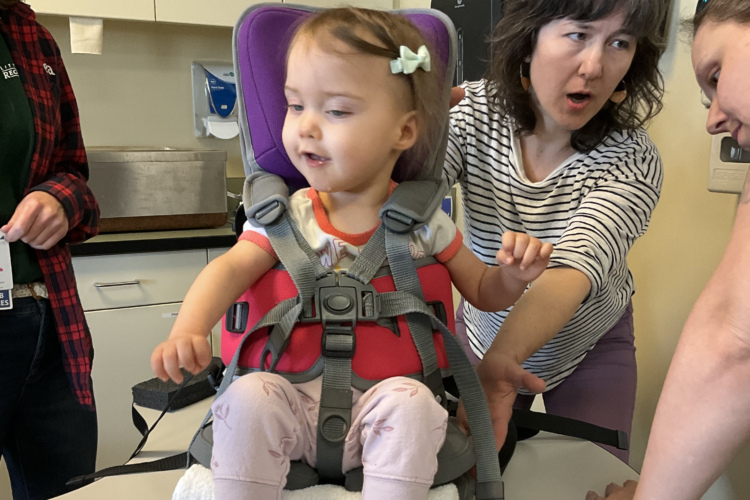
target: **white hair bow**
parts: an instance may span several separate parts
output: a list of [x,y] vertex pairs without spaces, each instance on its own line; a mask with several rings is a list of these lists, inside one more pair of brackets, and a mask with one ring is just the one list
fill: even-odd
[[429,51],[425,45],[422,45],[418,50],[416,54],[406,46],[402,45],[400,48],[400,57],[390,61],[392,74],[396,74],[400,73],[409,74],[413,73],[416,69],[421,68],[426,72],[430,72],[431,63]]

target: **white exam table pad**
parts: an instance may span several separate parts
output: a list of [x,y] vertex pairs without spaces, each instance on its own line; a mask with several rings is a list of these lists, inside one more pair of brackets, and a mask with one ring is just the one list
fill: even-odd
[[[584,500],[587,491],[593,489],[601,493],[606,485],[611,482],[621,483],[629,479],[638,480],[638,474],[624,463],[599,447],[589,442],[542,432],[533,438],[518,443],[515,453],[504,476],[506,495],[507,500]],[[58,498],[66,500],[170,500],[176,485],[185,470],[119,476],[101,479],[90,485]],[[150,461],[185,451],[212,402],[211,398],[166,415],[155,429],[144,449],[131,463]],[[160,412],[138,407],[141,413],[150,425],[158,416]],[[713,495],[709,493],[702,500],[725,500],[725,495]]]

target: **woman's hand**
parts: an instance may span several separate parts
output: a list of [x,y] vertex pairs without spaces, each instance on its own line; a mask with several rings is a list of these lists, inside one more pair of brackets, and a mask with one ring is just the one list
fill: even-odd
[[[507,433],[508,425],[513,413],[513,407],[519,388],[523,387],[534,393],[540,393],[544,391],[545,385],[544,381],[524,369],[518,361],[500,352],[494,352],[490,348],[476,368],[477,374],[484,390],[486,397],[498,451],[503,446]],[[469,434],[468,420],[463,405],[460,404],[457,416],[459,421],[459,427]]]
[[465,95],[464,89],[460,87],[454,87],[451,89],[450,102],[450,108],[455,107],[460,101],[464,99]]
[[13,215],[8,223],[0,229],[6,236],[6,240],[11,243],[20,240],[35,249],[48,250],[56,244],[68,233],[69,223],[62,204],[54,197],[46,192],[34,191],[25,196],[18,205]]
[[502,247],[496,254],[498,265],[505,268],[505,273],[518,280],[526,282],[532,281],[539,277],[547,268],[553,249],[552,243],[543,243],[538,239],[523,233],[509,232],[504,233],[502,237]]
[[151,356],[151,366],[153,371],[160,380],[166,381],[170,378],[177,383],[182,383],[183,377],[179,367],[183,367],[194,375],[199,373],[209,365],[212,355],[210,345],[206,336],[193,333],[180,333],[176,334],[173,332],[168,340],[158,345]]
[[630,480],[624,483],[622,487],[614,483],[610,483],[605,490],[605,497],[601,497],[596,493],[590,490],[586,495],[585,500],[633,500],[638,482]]

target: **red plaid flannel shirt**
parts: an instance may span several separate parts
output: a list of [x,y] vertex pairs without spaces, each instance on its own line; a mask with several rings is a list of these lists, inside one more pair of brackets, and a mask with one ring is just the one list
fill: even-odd
[[35,13],[26,5],[20,2],[0,14],[0,32],[5,38],[27,94],[34,119],[36,142],[31,162],[31,174],[25,194],[34,191],[42,191],[54,196],[62,205],[69,220],[69,231],[65,238],[48,251],[37,251],[37,258],[44,276],[63,353],[63,364],[75,395],[81,404],[93,410],[94,406],[90,374],[93,356],[92,342],[78,294],[68,244],[82,242],[98,233],[99,207],[87,184],[88,166],[82,138],[75,97],[57,45],[49,32],[36,22]]

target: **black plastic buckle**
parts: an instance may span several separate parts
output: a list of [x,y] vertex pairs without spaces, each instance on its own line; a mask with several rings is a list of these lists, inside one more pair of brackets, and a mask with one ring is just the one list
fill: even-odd
[[[447,314],[445,306],[442,301],[433,301],[429,302],[426,302],[427,307],[431,309],[436,318],[444,325],[447,325]],[[433,331],[439,331],[438,327],[434,320],[430,318],[431,325]]]
[[371,284],[364,284],[349,276],[344,272],[331,272],[316,281],[316,287],[311,306],[304,311],[298,320],[304,323],[311,322],[323,322],[324,329],[328,323],[341,324],[351,324],[353,330],[358,321],[376,321],[380,313],[380,301],[379,294]]
[[231,333],[244,333],[247,326],[248,315],[249,311],[249,302],[239,302],[231,305],[228,310],[225,316],[225,329]]
[[224,376],[223,371],[225,367],[223,362],[218,365],[212,367],[207,374],[207,380],[214,389],[218,391]]
[[[334,358],[352,358],[356,350],[356,336],[352,327],[339,325],[330,325],[324,329],[321,339],[321,352],[323,356]],[[348,342],[349,346],[345,346]]]

